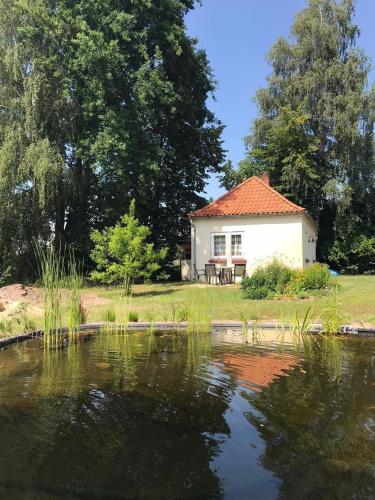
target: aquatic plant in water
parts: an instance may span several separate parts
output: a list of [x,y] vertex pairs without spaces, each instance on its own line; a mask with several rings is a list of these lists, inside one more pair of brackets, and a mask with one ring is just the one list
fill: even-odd
[[104,310],[102,318],[106,323],[114,323],[116,320],[116,314],[115,310],[111,307],[109,307]]
[[40,276],[40,280],[43,291],[44,307],[44,315],[43,322],[44,338],[47,343],[53,342],[55,344],[57,343],[56,334],[61,325],[61,292],[63,277],[63,259],[60,251],[55,251],[51,246],[36,245],[35,250]]
[[335,335],[339,332],[343,322],[343,315],[341,311],[341,301],[338,290],[338,287],[335,287],[332,293],[329,301],[328,306],[323,312],[322,317],[322,331],[326,334]]
[[68,261],[68,272],[66,278],[67,285],[70,290],[70,295],[67,308],[67,323],[69,334],[78,334],[80,325],[85,323],[87,318],[87,312],[82,303],[81,296],[81,292],[83,284],[83,278],[80,266],[78,264],[75,258],[74,251],[70,251]]
[[212,314],[213,302],[214,298],[211,287],[205,287],[203,288],[197,288],[192,301],[189,303],[188,330],[190,332],[195,332],[206,333],[211,332]]

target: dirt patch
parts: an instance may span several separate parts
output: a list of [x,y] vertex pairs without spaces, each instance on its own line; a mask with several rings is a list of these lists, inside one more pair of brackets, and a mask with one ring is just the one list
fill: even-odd
[[42,293],[40,289],[34,287],[30,287],[19,284],[14,284],[0,288],[0,301],[5,305],[10,302],[23,302],[34,305],[40,305],[43,301]]
[[[39,306],[43,306],[43,291],[40,289],[35,287],[27,286],[20,284],[14,284],[0,288],[0,301],[5,307],[9,304],[15,302],[19,303],[22,302],[32,305]],[[95,293],[92,292],[82,293],[82,299],[84,306],[97,306],[109,304],[113,302],[113,300],[99,296]],[[62,290],[62,298],[64,302],[69,297],[69,290]]]

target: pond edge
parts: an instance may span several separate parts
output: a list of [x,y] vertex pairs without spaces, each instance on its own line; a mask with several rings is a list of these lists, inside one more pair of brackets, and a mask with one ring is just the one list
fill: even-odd
[[[127,325],[123,324],[115,324],[116,328],[121,331],[130,330],[145,330],[151,328],[155,330],[187,330],[188,326],[188,322],[157,322],[153,323],[147,322],[129,322]],[[213,321],[211,325],[213,329],[241,329],[245,327],[251,327],[256,326],[257,329],[283,330],[291,330],[290,325],[286,324],[283,325],[275,323],[260,323],[249,321],[245,323],[237,321]],[[341,325],[338,335],[353,335],[363,337],[375,337],[375,328],[368,328],[351,325]],[[44,335],[43,330],[37,330],[8,337],[0,338],[0,348],[11,344],[34,338],[41,337]],[[84,331],[92,330],[97,331],[109,324],[103,322],[98,323],[89,323],[80,325],[79,330]],[[322,330],[322,324],[312,324],[308,330],[309,334],[319,334]],[[57,330],[59,334],[64,334],[68,333],[68,327],[63,327]]]

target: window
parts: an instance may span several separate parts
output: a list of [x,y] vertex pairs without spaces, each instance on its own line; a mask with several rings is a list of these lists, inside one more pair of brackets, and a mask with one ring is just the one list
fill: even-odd
[[232,234],[231,237],[231,254],[233,257],[237,257],[242,256],[242,234]]
[[213,236],[213,257],[225,257],[226,255],[226,235],[224,234],[216,234],[214,235]]

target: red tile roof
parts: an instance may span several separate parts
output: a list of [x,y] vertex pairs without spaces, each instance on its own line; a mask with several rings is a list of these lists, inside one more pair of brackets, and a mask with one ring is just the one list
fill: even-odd
[[200,209],[189,214],[189,218],[196,217],[232,216],[247,215],[272,214],[294,213],[305,212],[305,209],[293,203],[286,198],[259,178],[254,176],[246,180],[215,201]]

